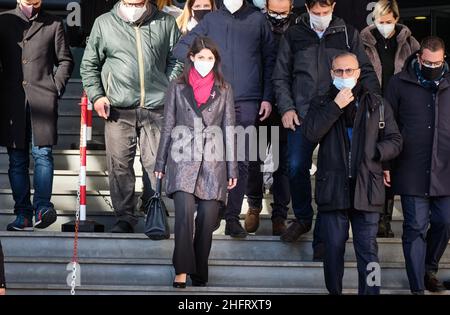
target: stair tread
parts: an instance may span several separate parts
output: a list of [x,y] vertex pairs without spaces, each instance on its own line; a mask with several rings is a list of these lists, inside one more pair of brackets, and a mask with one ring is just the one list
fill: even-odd
[[[228,259],[209,259],[209,265],[212,266],[261,267],[268,267],[315,268],[322,268],[323,262],[307,261],[271,260],[250,260]],[[119,265],[173,265],[171,258],[162,258],[158,259],[154,258],[149,259],[145,258],[87,258],[81,257],[77,260],[81,265],[86,264]],[[9,256],[5,258],[5,263],[31,263],[42,264],[46,263],[61,264],[66,264],[71,261],[71,257],[37,257]],[[404,262],[380,262],[380,266],[383,268],[396,269],[404,269],[405,265]],[[345,261],[343,265],[347,268],[357,268],[357,262],[353,261]],[[450,269],[450,263],[440,263],[440,269]]]
[[[165,286],[140,286],[136,285],[132,286],[114,285],[82,285],[75,290],[80,291],[93,291],[116,292],[126,291],[131,292],[146,292],[152,294],[159,293],[172,293],[177,295],[183,293],[192,294],[207,293],[205,294],[218,293],[239,293],[260,294],[264,295],[269,294],[328,294],[327,289],[301,287],[303,288],[282,288],[260,287],[253,287],[249,286],[243,287],[209,286],[205,287],[197,287],[187,286],[184,290],[176,289],[169,285]],[[18,283],[9,283],[8,286],[9,291],[14,290],[61,290],[66,291],[69,295],[69,286],[61,284],[40,284]],[[381,294],[385,294],[400,295],[400,294],[409,295],[410,291],[406,289],[381,289]],[[342,294],[357,294],[357,289],[344,289]],[[437,295],[432,294],[427,291],[426,295]],[[446,294],[442,292],[440,295]]]
[[[50,231],[46,232],[41,231],[29,232],[18,232],[0,231],[0,237],[3,238],[11,237],[26,238],[50,238],[54,239],[57,238],[74,239],[74,233],[68,232],[54,232]],[[146,235],[142,233],[116,234],[118,233],[79,233],[79,239],[101,239],[134,240],[148,240],[150,241]],[[212,239],[217,240],[233,242],[252,242],[265,241],[263,242],[272,241],[282,243],[282,242],[278,236],[262,235],[250,235],[244,239],[235,239],[225,235],[214,234]],[[377,240],[379,244],[401,244],[402,242],[401,238],[381,238]],[[313,238],[313,235],[306,235],[301,237],[298,241],[292,244],[303,242],[312,242]],[[171,233],[170,239],[159,241],[155,241],[158,242],[173,241],[175,236]],[[350,237],[348,242],[352,242],[352,238]]]
[[[87,210],[88,216],[106,216],[115,217],[115,213],[110,209],[106,209],[104,210]],[[56,209],[59,216],[69,216],[71,217],[75,215],[76,210],[62,210]],[[271,221],[271,213],[260,213],[260,221]],[[0,209],[0,215],[13,215],[15,210],[9,209]],[[403,217],[398,217],[396,216],[392,218],[392,222],[403,222]],[[294,220],[295,218],[294,214],[289,214],[286,221]],[[240,213],[240,219],[243,220],[245,219],[245,213]],[[142,213],[138,212],[138,216],[146,216]],[[168,209],[170,215],[174,213],[174,212]],[[168,216],[173,218],[173,215]],[[313,221],[316,219],[314,216]],[[96,195],[101,196],[96,194]]]

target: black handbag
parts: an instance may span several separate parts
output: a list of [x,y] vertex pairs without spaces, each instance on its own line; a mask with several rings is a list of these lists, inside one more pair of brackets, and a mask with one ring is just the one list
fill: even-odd
[[145,233],[150,239],[155,240],[161,240],[170,238],[170,229],[168,219],[169,214],[165,205],[161,197],[161,179],[157,179],[156,190],[154,195],[147,203],[145,207],[147,211],[145,226]]

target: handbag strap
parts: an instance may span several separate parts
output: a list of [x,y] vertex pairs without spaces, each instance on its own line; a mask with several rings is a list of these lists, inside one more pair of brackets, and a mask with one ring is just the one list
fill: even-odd
[[162,180],[161,178],[157,178],[156,181],[155,197],[161,197]]

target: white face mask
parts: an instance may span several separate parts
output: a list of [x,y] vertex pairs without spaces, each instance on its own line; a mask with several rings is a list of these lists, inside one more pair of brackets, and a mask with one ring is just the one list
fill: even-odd
[[262,10],[263,9],[265,8],[266,4],[266,0],[253,0],[253,4],[257,7]]
[[346,88],[352,89],[356,86],[357,82],[358,81],[354,78],[345,78],[335,77],[333,81],[334,86],[339,90],[342,90]]
[[243,0],[223,0],[223,3],[228,10],[233,14],[240,9],[243,5]]
[[395,24],[380,24],[376,22],[375,21],[375,25],[383,37],[387,39],[393,32],[395,28]]
[[325,31],[329,26],[332,20],[332,14],[325,16],[318,16],[311,13],[309,13],[310,19],[311,24],[314,29],[318,31]]
[[137,21],[144,15],[147,10],[147,6],[142,7],[128,7],[123,4],[121,4],[119,8],[121,13],[129,22],[133,23]]
[[202,77],[206,77],[212,70],[214,68],[215,62],[213,61],[201,61],[197,60],[195,61],[194,62],[194,66],[197,71]]

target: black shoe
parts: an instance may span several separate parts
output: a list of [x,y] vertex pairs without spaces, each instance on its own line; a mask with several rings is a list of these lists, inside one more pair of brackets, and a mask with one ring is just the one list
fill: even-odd
[[221,221],[224,217],[226,209],[226,205],[222,203],[221,202],[221,206],[219,208],[219,213],[214,227],[213,231],[215,231],[220,228]]
[[110,233],[134,233],[134,229],[133,229],[132,225],[125,221],[118,221],[113,227],[110,231]]
[[433,292],[441,292],[446,290],[446,289],[442,283],[438,280],[435,273],[433,272],[427,272],[425,275],[424,281],[425,283],[425,287],[428,291]]
[[285,242],[295,242],[302,235],[310,231],[311,229],[311,225],[306,225],[306,224],[302,222],[298,222],[297,220],[292,220],[292,223],[287,227],[286,232],[281,235],[280,239]]
[[207,285],[207,283],[203,281],[192,280],[192,286],[195,287],[206,287]]
[[412,291],[411,294],[414,295],[424,295],[425,294],[424,291]]
[[181,289],[185,289],[186,287],[186,282],[173,282],[173,287],[176,288]]
[[377,235],[378,238],[394,238],[395,236],[392,230],[390,222],[388,221],[389,219],[384,218],[379,221],[379,225]]
[[234,238],[245,238],[247,237],[247,233],[241,225],[239,221],[237,220],[229,220],[226,222],[225,235],[228,235]]
[[320,243],[314,247],[313,250],[313,261],[316,262],[323,262],[325,253],[325,247],[323,243]]
[[57,214],[56,210],[51,207],[47,208],[44,208],[36,211],[35,218],[35,223],[34,228],[40,229],[44,229],[48,227],[55,222],[56,222],[57,218]]
[[450,290],[450,280],[445,281],[443,282],[443,286],[448,290]]

